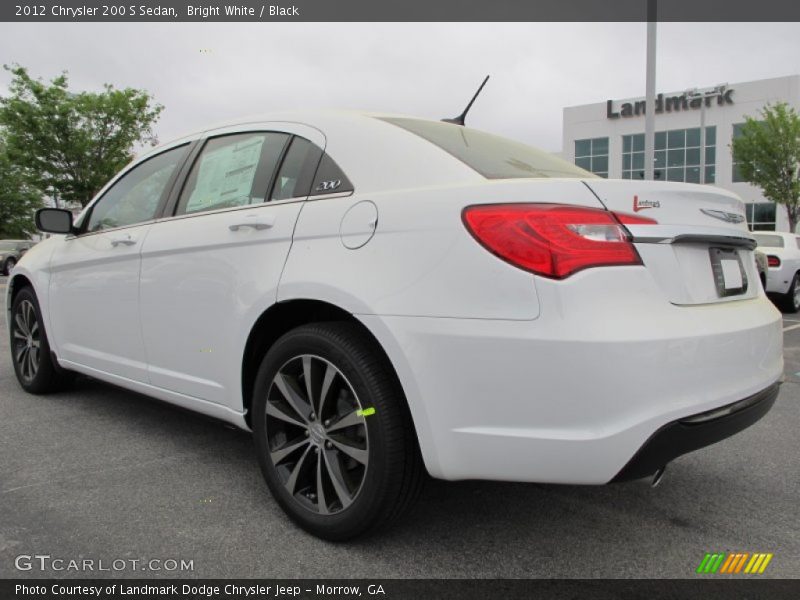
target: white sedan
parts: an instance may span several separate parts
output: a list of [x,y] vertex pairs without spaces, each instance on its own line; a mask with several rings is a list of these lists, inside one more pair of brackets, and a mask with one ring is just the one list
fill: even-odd
[[678,183],[605,180],[527,145],[454,124],[388,115],[320,111],[249,120],[178,139],[136,160],[108,184],[75,220],[64,210],[43,209],[36,215],[39,229],[55,234],[29,251],[11,274],[7,302],[15,372],[23,388],[37,394],[60,388],[75,371],[253,430],[261,470],[276,500],[296,523],[323,538],[344,540],[389,523],[412,504],[426,472],[436,478],[596,484],[653,476],[675,457],[734,434],[760,419],[774,403],[783,369],[781,318],[760,287],[740,199],[714,187]]
[[781,308],[787,312],[794,313],[800,310],[800,237],[794,234],[782,232],[760,232],[752,234],[758,244],[758,250],[767,255],[767,275],[765,288],[768,293],[774,295]]

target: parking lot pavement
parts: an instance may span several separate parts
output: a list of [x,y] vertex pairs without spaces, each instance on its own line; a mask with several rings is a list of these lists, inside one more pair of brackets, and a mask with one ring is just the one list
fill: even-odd
[[328,544],[299,531],[285,518],[267,492],[256,463],[249,435],[159,402],[88,379],[81,379],[71,391],[49,396],[29,396],[18,387],[10,364],[5,318],[0,329],[0,577],[57,575],[69,577],[103,576],[110,573],[16,571],[15,557],[25,554],[45,554],[66,559],[122,560],[193,559],[193,571],[181,573],[123,570],[126,576],[257,577],[692,577],[705,552],[770,552],[775,554],[764,576],[797,577],[800,572],[800,479],[797,468],[800,451],[800,316],[785,318],[786,380],[774,409],[759,423],[733,438],[674,461],[657,489],[639,482],[600,487],[430,481],[416,509],[400,525],[378,537],[347,544]]

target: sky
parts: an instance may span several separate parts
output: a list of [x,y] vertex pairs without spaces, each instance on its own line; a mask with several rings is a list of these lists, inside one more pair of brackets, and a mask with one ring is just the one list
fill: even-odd
[[[74,90],[99,90],[104,83],[146,89],[165,109],[155,131],[161,143],[230,119],[285,109],[327,107],[402,113],[434,119],[458,115],[487,73],[492,77],[467,118],[467,124],[555,152],[561,150],[562,108],[568,106],[644,95],[646,23],[324,23],[152,23],[4,23],[0,25],[0,63],[25,65],[33,76],[49,79],[66,70]],[[800,23],[659,23],[658,28],[657,90],[670,92],[800,73]],[[1,71],[0,96],[8,93],[9,73]]]

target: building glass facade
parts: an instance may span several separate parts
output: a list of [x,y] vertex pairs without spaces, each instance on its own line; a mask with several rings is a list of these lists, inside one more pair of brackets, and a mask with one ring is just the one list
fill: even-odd
[[776,231],[776,204],[769,202],[764,203],[749,203],[745,205],[745,212],[749,229],[752,231]]
[[575,140],[575,164],[580,167],[600,176],[607,178],[609,167],[609,137]]
[[[655,132],[655,156],[654,179],[660,180],[697,183],[714,183],[716,172],[716,126],[707,126],[705,144],[705,177],[703,181],[700,174],[701,164],[701,132],[700,128],[678,129]],[[622,179],[644,179],[644,133],[622,135]]]

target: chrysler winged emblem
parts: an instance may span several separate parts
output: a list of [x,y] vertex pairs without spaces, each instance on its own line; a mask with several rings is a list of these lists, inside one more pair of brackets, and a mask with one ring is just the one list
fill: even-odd
[[711,217],[730,223],[741,223],[745,220],[745,216],[735,213],[727,212],[719,210],[709,209],[705,209],[701,208],[700,211],[705,214]]

